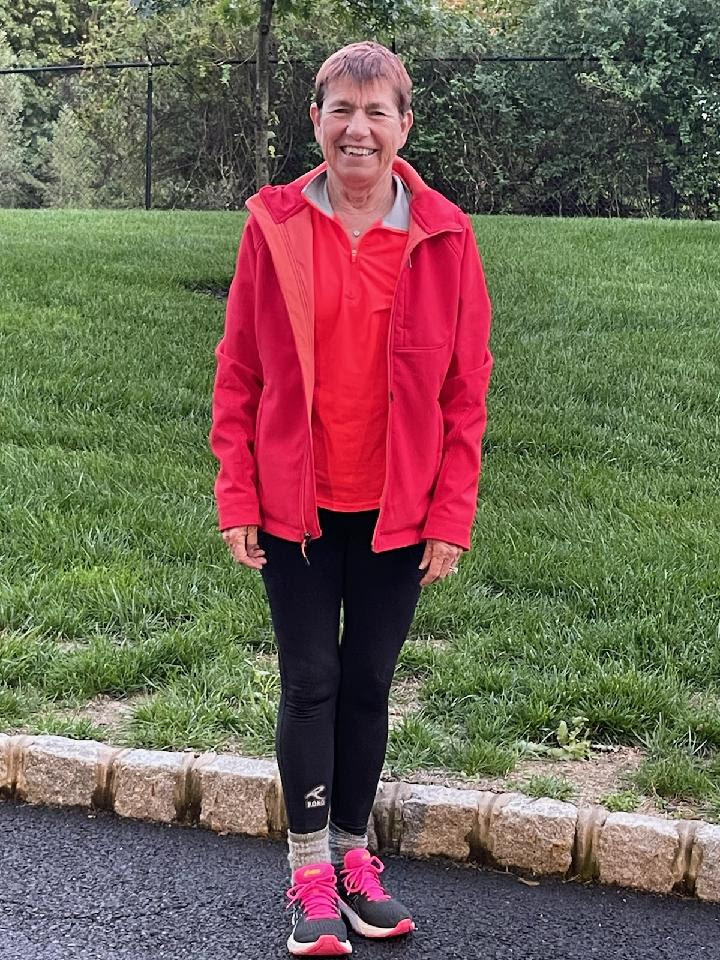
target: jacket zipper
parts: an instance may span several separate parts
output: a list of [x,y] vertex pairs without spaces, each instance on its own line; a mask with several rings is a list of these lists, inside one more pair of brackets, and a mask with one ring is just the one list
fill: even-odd
[[[300,510],[301,518],[301,524],[303,528],[303,534],[300,546],[301,552],[307,566],[311,565],[306,551],[312,537],[311,533],[307,530],[307,526],[305,514],[305,488],[308,469],[308,465],[310,458],[310,447],[308,447],[308,451],[305,458],[305,463],[302,475],[301,482]],[[310,445],[312,442],[312,435],[310,431]]]
[[310,562],[307,556],[306,550],[309,543],[311,539],[311,535],[308,531],[303,534],[303,539],[301,543],[301,552],[305,560],[306,565],[310,567]]
[[[395,319],[398,291],[404,278],[404,273],[399,277],[394,291],[391,309],[387,343],[388,406],[388,413],[386,429],[385,470],[385,476],[381,496],[379,509],[371,541],[371,547],[374,551],[377,532],[386,498],[387,483],[390,458],[390,423],[394,398],[392,387],[392,341],[395,323]],[[407,268],[411,268],[411,251],[408,255]]]

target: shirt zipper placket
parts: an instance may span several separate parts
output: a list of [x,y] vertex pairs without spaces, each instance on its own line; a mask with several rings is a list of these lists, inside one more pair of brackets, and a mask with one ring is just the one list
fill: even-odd
[[[303,528],[303,535],[301,543],[301,552],[306,563],[309,567],[310,563],[307,553],[307,548],[312,538],[312,534],[306,530],[307,526],[305,512],[305,493],[308,465],[310,458],[310,451],[312,443],[312,425],[310,422],[309,433],[309,444],[308,451],[306,455],[302,481],[300,505],[301,520],[301,524]],[[357,249],[351,248],[351,264],[355,266],[357,259]]]

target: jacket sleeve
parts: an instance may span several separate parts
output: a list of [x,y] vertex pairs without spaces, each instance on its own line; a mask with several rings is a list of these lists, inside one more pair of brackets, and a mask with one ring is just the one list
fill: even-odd
[[210,432],[210,446],[220,465],[215,484],[215,492],[220,530],[241,525],[261,525],[254,448],[256,419],[263,383],[262,369],[257,346],[255,324],[256,313],[257,263],[252,215],[245,225],[237,256],[236,267],[227,302],[224,334],[215,351],[217,365],[212,400],[212,424]]
[[476,511],[481,461],[481,443],[486,424],[486,397],[493,361],[489,348],[491,305],[486,286],[483,269],[470,219],[467,219],[461,263],[460,292],[455,340],[451,360],[439,397],[444,426],[444,443],[438,478],[422,534],[423,539],[440,539],[470,550],[472,526]]

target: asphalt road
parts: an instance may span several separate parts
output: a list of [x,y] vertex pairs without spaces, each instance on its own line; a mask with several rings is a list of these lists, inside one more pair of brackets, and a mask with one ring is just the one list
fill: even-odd
[[[202,829],[135,822],[104,813],[38,808],[0,801],[0,960],[235,960],[290,957],[285,947],[290,911],[284,912],[286,863],[284,843],[215,834]],[[591,960],[720,960],[720,907],[677,897],[662,898],[611,888],[545,879],[532,886],[511,875],[443,860],[423,862],[386,857],[386,886],[413,908],[419,930],[403,940],[371,943],[351,932],[354,957],[422,960]]]

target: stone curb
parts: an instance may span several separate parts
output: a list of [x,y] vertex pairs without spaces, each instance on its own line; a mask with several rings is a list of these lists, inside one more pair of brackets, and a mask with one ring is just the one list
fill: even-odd
[[[551,799],[396,782],[380,783],[368,826],[369,846],[378,853],[397,853],[411,858],[441,856],[537,875],[550,875],[617,885],[660,894],[679,893],[720,903],[720,826],[698,821],[673,821],[641,815],[609,812],[600,806],[583,808]],[[29,803],[113,811],[120,816],[159,822],[199,825],[217,832],[281,838],[287,830],[281,783],[275,761],[224,754],[158,751],[117,747],[56,736],[0,735],[0,797]]]

